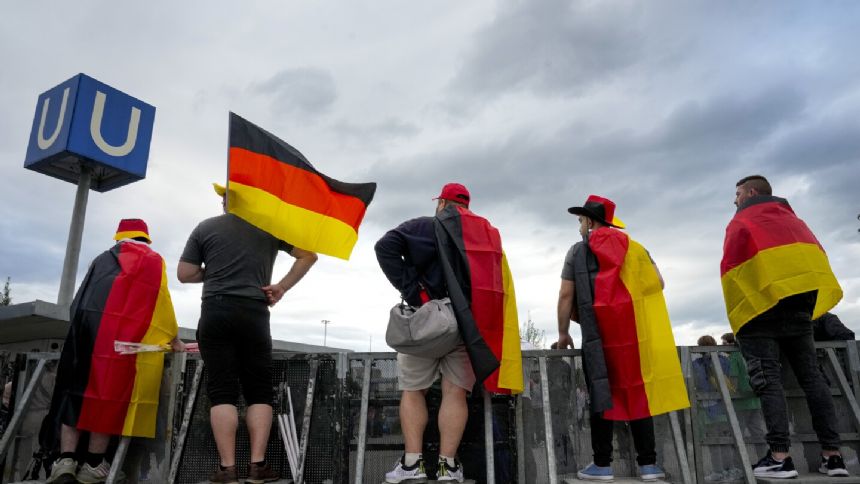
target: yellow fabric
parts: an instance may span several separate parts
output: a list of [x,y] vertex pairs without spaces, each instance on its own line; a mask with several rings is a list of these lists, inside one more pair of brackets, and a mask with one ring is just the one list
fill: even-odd
[[508,389],[514,394],[521,393],[524,387],[521,350],[519,336],[519,331],[516,298],[513,281],[506,256],[503,251],[502,256],[502,271],[504,294],[504,317],[502,351],[498,380],[498,387]]
[[299,248],[348,260],[358,237],[357,232],[350,226],[339,220],[286,203],[275,196],[261,189],[231,181],[228,199],[228,211],[235,214],[257,227]]
[[147,239],[151,244],[151,240],[148,234],[142,231],[125,231],[121,232],[117,232],[114,237],[114,240],[118,241],[124,239],[132,239],[136,237],[143,237]]
[[[122,435],[126,436],[154,438],[155,434],[158,404],[163,371],[164,355],[159,352],[143,352],[136,355],[136,376],[123,428]],[[153,312],[151,323],[146,333],[140,342],[146,344],[168,344],[178,333],[178,327],[167,283],[166,266],[162,260],[162,277],[161,284]]]
[[226,187],[222,185],[215,183],[213,183],[213,188],[217,195],[221,197],[225,196],[226,192]]
[[640,366],[651,415],[657,415],[691,406],[682,372],[669,317],[658,274],[649,255],[642,245],[628,237],[629,244],[621,270],[620,277],[631,297],[635,315],[640,361]]
[[749,321],[776,305],[779,300],[789,296],[811,291],[818,290],[817,298],[812,318],[816,319],[834,307],[842,298],[843,292],[831,269],[827,256],[817,244],[803,243],[794,243],[763,250],[748,260],[725,273],[721,279],[728,317],[732,330],[736,333]]

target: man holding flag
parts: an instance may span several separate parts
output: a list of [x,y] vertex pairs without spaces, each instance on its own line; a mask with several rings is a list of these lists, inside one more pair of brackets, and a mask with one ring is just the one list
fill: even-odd
[[[240,383],[247,409],[246,420],[250,435],[251,455],[246,482],[257,484],[278,479],[278,475],[265,460],[265,452],[271,427],[273,403],[271,341],[268,306],[273,306],[306,274],[317,259],[317,252],[348,260],[358,235],[358,228],[377,187],[374,183],[344,183],[322,174],[296,149],[270,133],[230,112],[228,186],[214,185],[226,213],[201,222],[192,232],[181,257],[177,272],[180,282],[204,282],[198,336],[200,352],[206,367],[211,424],[221,460],[219,468],[209,479],[214,483],[239,483],[235,455],[235,442],[238,423],[237,403]],[[277,251],[287,252],[296,259],[287,274],[277,283],[270,283]]]
[[482,382],[488,391],[502,393],[520,393],[523,388],[522,370],[515,297],[512,280],[498,231],[488,221],[469,210],[470,195],[466,187],[458,183],[445,184],[437,199],[436,216],[411,219],[386,233],[375,245],[379,266],[407,304],[414,307],[420,306],[432,299],[450,298],[463,342],[442,358],[427,358],[398,352],[398,386],[401,391],[400,416],[405,442],[405,453],[385,479],[389,483],[427,479],[422,453],[424,432],[428,419],[425,394],[441,373],[442,400],[439,411],[440,451],[437,480],[464,482],[464,470],[456,455],[468,418],[466,395],[473,389],[476,380]]
[[762,175],[752,175],[737,181],[735,204],[738,210],[727,228],[721,265],[721,280],[729,321],[747,365],[751,386],[759,398],[768,432],[766,437],[770,450],[754,467],[756,477],[792,478],[798,475],[789,453],[790,445],[788,415],[782,381],[780,358],[784,356],[790,364],[806,396],[814,428],[822,448],[819,472],[832,476],[847,476],[848,472],[839,451],[840,439],[836,427],[836,414],[831,392],[818,365],[813,339],[813,326],[811,320],[819,317],[836,305],[842,296],[842,291],[831,269],[825,252],[807,225],[797,217],[785,199],[773,196],[770,184]]
[[590,195],[583,206],[568,208],[569,213],[578,215],[582,240],[570,248],[565,260],[557,308],[560,350],[572,346],[569,328],[571,319],[581,325],[583,362],[591,404],[591,436],[594,461],[576,474],[581,480],[612,481],[614,477],[611,466],[613,421],[629,421],[632,432],[641,478],[648,482],[666,476],[656,462],[656,446],[652,416],[688,407],[689,403],[662,290],[664,281],[645,248],[619,229],[625,227],[615,216],[615,203],[606,198]]

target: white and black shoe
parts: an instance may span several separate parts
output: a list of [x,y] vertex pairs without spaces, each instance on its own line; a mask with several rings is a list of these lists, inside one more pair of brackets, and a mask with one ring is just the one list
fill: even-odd
[[826,458],[822,455],[820,465],[818,469],[820,473],[825,474],[830,477],[847,477],[849,474],[846,468],[843,458],[839,455],[832,455]]
[[438,468],[437,477],[437,481],[456,481],[461,483],[464,482],[464,475],[461,463],[455,459],[455,465],[451,467],[444,458],[440,458]]
[[772,455],[769,451],[768,454],[757,462],[753,467],[754,476],[759,477],[783,479],[794,478],[799,475],[795,468],[791,456],[787,457],[782,461],[778,461],[772,457]]
[[385,482],[388,483],[395,484],[408,481],[409,483],[426,482],[427,480],[423,458],[419,458],[417,462],[412,466],[406,466],[405,463],[405,455],[398,460],[393,470],[385,474]]

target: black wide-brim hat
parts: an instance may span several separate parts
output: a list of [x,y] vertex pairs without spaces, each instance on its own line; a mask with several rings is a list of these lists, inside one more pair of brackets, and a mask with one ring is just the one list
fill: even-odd
[[584,216],[600,222],[606,225],[621,229],[625,228],[624,223],[619,219],[615,215],[616,204],[609,199],[595,195],[589,195],[585,203],[580,207],[575,206],[568,208],[568,212],[572,214]]

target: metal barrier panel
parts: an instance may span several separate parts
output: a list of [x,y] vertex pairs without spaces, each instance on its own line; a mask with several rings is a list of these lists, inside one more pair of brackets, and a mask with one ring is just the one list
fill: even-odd
[[[396,355],[392,353],[373,353],[368,407],[366,445],[362,483],[377,483],[384,480],[384,474],[392,469],[403,452],[404,445],[399,415],[400,392],[397,388],[397,372]],[[514,397],[496,395],[491,398],[492,406],[495,473],[496,482],[516,482],[516,431]],[[463,464],[467,478],[482,482],[486,479],[483,400],[482,392],[474,390],[468,398],[469,418],[459,450],[459,457]],[[350,354],[347,384],[350,405],[348,429],[350,456],[349,475],[354,476],[359,439],[358,433],[362,376],[364,371],[365,354]],[[438,411],[441,400],[439,381],[427,392],[428,424],[425,432],[423,452],[429,478],[435,476],[439,452]]]
[[[310,361],[315,358],[319,363],[315,384],[315,396],[311,415],[304,477],[307,483],[342,482],[344,459],[337,456],[342,453],[340,431],[343,417],[340,413],[341,401],[341,384],[337,377],[336,360],[330,355],[292,355],[276,353],[273,357],[273,386],[276,390],[275,413],[284,413],[289,404],[286,400],[286,386],[290,386],[293,406],[297,419],[305,414],[306,393],[310,378]],[[209,422],[209,402],[206,392],[206,369],[204,369],[200,393],[195,404],[176,483],[195,483],[207,480],[209,475],[218,467],[219,459]],[[284,448],[280,439],[276,421],[274,420],[266,453],[267,462],[285,478],[294,478],[294,471],[290,469]],[[250,459],[247,427],[244,422],[244,403],[240,402],[240,418],[236,448],[236,462],[240,476],[244,476]],[[189,357],[185,373],[185,387],[190,389],[194,366],[201,360]],[[187,395],[177,399],[177,415],[181,415]],[[174,421],[174,436],[178,433],[182,418],[177,417]],[[298,429],[302,429],[302,420],[295,422]]]
[[[760,402],[751,389],[745,361],[737,348],[733,346],[691,347],[687,363],[691,373],[688,383],[691,400],[692,442],[695,454],[697,482],[745,482],[743,467],[726,407],[721,397],[718,376],[711,353],[715,353],[725,378],[741,434],[749,460],[753,463],[767,452],[766,431]],[[839,386],[837,373],[827,359],[826,348],[834,348],[842,372],[849,384],[854,385],[848,351],[844,342],[818,343],[819,363],[831,389],[837,414],[836,426],[843,442],[841,450],[849,471],[853,475],[860,473],[857,452],[860,447],[860,437],[852,410]],[[795,465],[800,473],[817,473],[820,449],[812,424],[804,393],[800,387],[789,364],[783,360],[782,376],[788,408],[792,443],[791,452]]]

